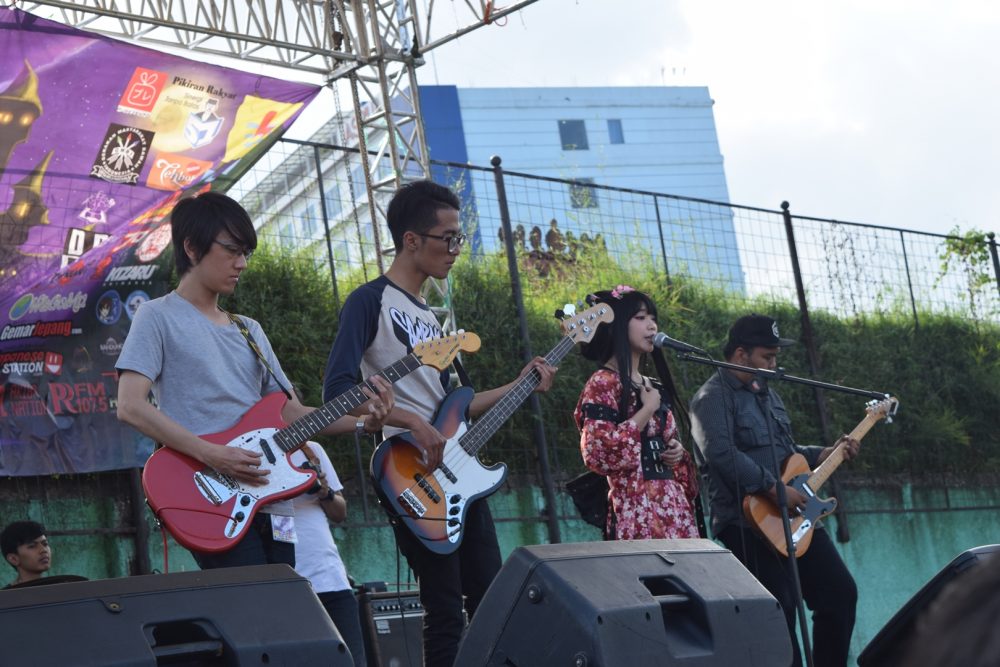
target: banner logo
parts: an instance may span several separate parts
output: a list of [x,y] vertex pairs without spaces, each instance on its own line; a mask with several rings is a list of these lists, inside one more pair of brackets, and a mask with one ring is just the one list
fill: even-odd
[[135,290],[128,295],[124,302],[125,312],[130,322],[133,318],[140,305],[150,300],[149,294],[141,290]]
[[36,296],[28,292],[16,301],[9,311],[9,318],[14,322],[27,314],[44,313],[59,311],[72,310],[75,314],[86,306],[88,296],[86,292],[78,291],[67,294],[42,295]]
[[95,314],[99,322],[105,325],[111,325],[118,321],[121,315],[122,309],[122,305],[120,297],[117,292],[113,290],[109,290],[102,295],[98,301]]
[[159,153],[155,158],[146,181],[147,186],[156,189],[171,191],[186,189],[211,168],[212,162],[198,160],[181,155],[169,153]]
[[30,324],[18,325],[6,325],[0,332],[0,341],[24,339],[35,337],[68,336],[73,333],[71,320],[61,320],[57,321],[45,322],[41,321]]
[[108,356],[118,357],[123,346],[123,343],[112,337],[108,337],[104,342],[99,345],[99,348],[102,353]]
[[78,215],[78,217],[92,224],[103,224],[107,222],[107,213],[116,203],[115,199],[102,192],[96,192],[87,197],[82,203],[83,209]]
[[61,268],[64,269],[73,263],[89,250],[100,245],[109,239],[112,235],[105,233],[97,233],[90,229],[86,229],[70,227],[67,231],[63,251]]
[[60,375],[63,362],[63,356],[59,353],[50,351],[45,353],[45,367],[46,371],[53,375],[57,376]]
[[224,119],[215,113],[220,101],[215,98],[209,98],[204,101],[202,110],[189,114],[184,130],[184,137],[193,148],[199,148],[212,142],[218,134],[222,126]]
[[227,137],[226,152],[221,162],[229,162],[245,156],[276,131],[289,119],[295,116],[303,103],[286,103],[246,94],[243,102],[237,110],[232,127]]
[[93,164],[90,176],[114,183],[136,185],[155,133],[133,127],[111,124],[106,134],[100,151]]
[[137,282],[150,280],[160,268],[156,265],[127,265],[113,268],[108,275],[104,282],[106,284],[129,282]]
[[18,299],[12,306],[9,311],[9,316],[10,320],[15,321],[27,314],[33,300],[33,296],[31,293],[27,293]]
[[136,259],[142,262],[149,262],[157,258],[171,243],[171,227],[170,223],[165,223],[148,233],[140,244],[135,254]]
[[41,351],[20,351],[16,352],[0,353],[0,373],[10,375],[41,375],[45,365],[43,361],[45,352]]
[[144,117],[149,117],[167,81],[168,76],[166,73],[137,66],[118,104],[117,112]]

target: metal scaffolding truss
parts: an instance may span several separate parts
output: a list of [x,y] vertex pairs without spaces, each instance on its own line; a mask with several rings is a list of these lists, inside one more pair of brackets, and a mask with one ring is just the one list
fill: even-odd
[[[73,27],[147,44],[177,48],[313,73],[332,79],[346,75],[352,68],[376,58],[411,63],[421,54],[528,6],[537,0],[521,0],[496,9],[491,1],[425,0],[420,7],[412,0],[176,0],[21,0],[16,6],[40,15],[46,7],[56,11],[45,15]],[[445,25],[444,15],[452,17],[451,25]],[[450,12],[436,11],[441,4]]]
[[[497,10],[491,1],[451,0],[447,2],[404,0],[40,0],[19,2],[18,7],[74,27],[139,43],[293,70],[330,85],[336,95],[336,79],[349,78],[361,158],[365,175],[379,267],[392,246],[382,243],[386,228],[384,206],[389,194],[404,182],[430,175],[414,69],[423,63],[422,54],[531,4],[537,0],[520,0]],[[446,304],[438,310],[446,332],[456,328],[446,283],[430,281],[431,302]],[[453,24],[446,28],[442,16],[452,17]],[[449,12],[435,11],[442,4]]]

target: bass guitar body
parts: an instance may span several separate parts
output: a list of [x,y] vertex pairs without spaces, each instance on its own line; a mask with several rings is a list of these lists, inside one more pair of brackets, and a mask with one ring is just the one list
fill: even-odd
[[463,536],[464,523],[469,503],[494,492],[504,481],[508,469],[503,463],[485,467],[477,457],[464,449],[459,439],[468,431],[465,415],[474,395],[473,389],[460,387],[446,396],[432,425],[447,438],[441,465],[429,473],[421,461],[422,455],[408,432],[388,438],[377,447],[371,462],[371,472],[378,496],[392,518],[402,522],[431,551],[441,554],[451,553],[459,547]]

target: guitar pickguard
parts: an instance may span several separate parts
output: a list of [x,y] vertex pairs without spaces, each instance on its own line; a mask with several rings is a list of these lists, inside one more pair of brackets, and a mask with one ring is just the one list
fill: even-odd
[[468,426],[461,418],[468,401],[461,401],[465,394],[460,393],[444,406],[435,425],[443,433],[452,433],[445,444],[442,465],[429,474],[419,461],[418,450],[403,436],[397,436],[381,443],[372,459],[372,474],[381,499],[394,514],[432,551],[442,554],[452,553],[463,538],[463,526],[469,502],[490,494],[502,483],[506,475],[506,466],[484,467],[480,461],[463,449],[459,439],[468,431]]
[[[805,510],[798,513],[801,520],[792,532],[792,542],[796,545],[804,538],[820,519],[830,514],[835,510],[837,503],[836,499],[820,499],[808,484],[809,474],[800,474],[789,481],[788,485],[795,489],[808,499]],[[793,526],[797,523],[793,516]]]

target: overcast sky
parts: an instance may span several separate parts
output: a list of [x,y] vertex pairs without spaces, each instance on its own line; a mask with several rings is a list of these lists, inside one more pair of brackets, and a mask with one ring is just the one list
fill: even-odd
[[483,27],[429,54],[427,64],[418,70],[419,82],[464,86],[513,86],[696,85],[709,87],[732,202],[775,209],[786,199],[798,214],[948,233],[953,227],[1000,231],[996,125],[1000,120],[1000,4],[985,0],[959,0],[949,3],[920,0],[841,0],[835,3],[783,0],[750,3],[744,0],[541,0],[508,18],[506,26]]

